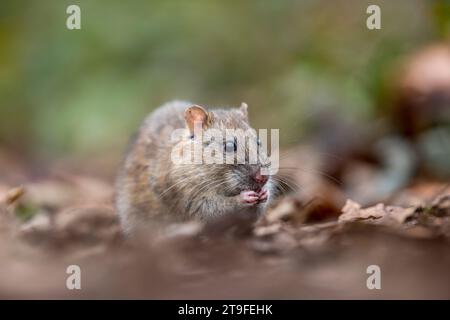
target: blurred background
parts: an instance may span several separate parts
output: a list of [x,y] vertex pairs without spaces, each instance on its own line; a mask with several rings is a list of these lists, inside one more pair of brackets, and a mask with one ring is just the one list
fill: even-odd
[[[439,180],[448,180],[449,166],[448,102],[450,59],[447,47],[450,35],[450,2],[425,0],[369,1],[352,0],[324,1],[147,1],[139,0],[125,3],[121,1],[3,1],[0,7],[0,178],[16,184],[27,177],[44,175],[48,169],[59,166],[101,176],[112,181],[127,141],[147,113],[168,100],[184,99],[208,106],[235,106],[244,101],[249,104],[251,121],[255,128],[279,128],[282,147],[286,150],[306,142],[326,156],[322,171],[342,183],[350,159],[389,166],[389,176],[398,164],[407,171],[394,185],[401,185],[413,169],[431,164],[423,172]],[[81,6],[81,30],[68,30],[66,9],[71,3]],[[367,6],[374,3],[381,7],[381,30],[367,30]],[[25,168],[25,176],[12,176],[14,167],[20,164]],[[384,160],[399,159],[392,168]],[[414,156],[417,144],[421,150],[419,158]],[[396,156],[389,155],[391,148]]]
[[[290,298],[449,298],[450,176],[450,0],[272,0],[186,1],[0,0],[0,262],[0,299],[13,297],[114,298]],[[256,226],[230,220],[204,227],[197,223],[157,228],[136,244],[124,242],[112,203],[115,176],[127,142],[147,114],[162,104],[172,99],[183,99],[207,106],[235,106],[247,102],[253,128],[280,128],[281,147],[280,191],[294,191],[274,202]],[[65,288],[67,264],[82,265],[83,289],[77,293]],[[383,290],[366,290],[366,267],[375,263],[383,269]],[[81,7],[81,30],[66,29],[67,6],[75,4]],[[375,4],[381,7],[381,30],[367,30],[367,6]]]

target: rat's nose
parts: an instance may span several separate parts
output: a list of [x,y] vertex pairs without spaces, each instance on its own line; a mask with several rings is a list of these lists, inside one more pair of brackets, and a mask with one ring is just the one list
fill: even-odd
[[254,175],[253,178],[254,181],[262,186],[263,185],[267,182],[268,178],[266,175],[262,175],[260,169],[258,169]]

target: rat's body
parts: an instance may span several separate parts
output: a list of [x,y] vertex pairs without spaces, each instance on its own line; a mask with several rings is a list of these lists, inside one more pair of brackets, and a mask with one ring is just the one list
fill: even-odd
[[[163,105],[147,117],[130,146],[117,179],[116,207],[125,231],[130,232],[140,226],[144,226],[153,218],[167,220],[208,219],[229,214],[250,214],[256,216],[263,211],[272,193],[270,178],[261,175],[261,164],[177,164],[172,161],[171,155],[176,142],[171,141],[171,135],[175,129],[183,129],[182,145],[196,143],[193,137],[193,123],[203,125],[203,129],[211,128],[223,131],[227,129],[251,129],[247,116],[247,107],[244,103],[239,109],[224,109],[206,110],[187,102],[175,101]],[[233,142],[223,142],[225,154]],[[257,140],[256,136],[250,138]],[[234,147],[236,151],[236,141]]]

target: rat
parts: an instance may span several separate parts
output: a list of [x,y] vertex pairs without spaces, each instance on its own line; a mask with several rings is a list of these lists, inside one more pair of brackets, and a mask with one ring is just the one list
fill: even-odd
[[[247,104],[243,103],[239,108],[220,109],[210,109],[184,101],[172,101],[161,106],[147,116],[134,137],[130,142],[116,180],[115,206],[123,229],[128,234],[154,220],[184,221],[194,219],[209,221],[219,217],[236,214],[258,217],[265,213],[268,203],[272,200],[275,188],[274,182],[270,175],[263,175],[261,169],[267,166],[267,156],[260,148],[252,149],[245,143],[237,146],[237,142],[242,138],[250,140],[260,146],[259,139],[249,123]],[[225,156],[238,150],[245,150],[245,161],[238,162],[236,157],[234,163],[179,163],[172,160],[175,145],[190,151],[195,144],[203,146],[211,144]],[[202,131],[213,129],[224,134],[222,141],[206,141],[196,138],[195,124],[199,124]],[[246,132],[253,132],[250,136],[231,139],[225,133],[229,129],[241,129]],[[173,131],[181,128],[180,141],[173,141]],[[249,161],[249,154],[255,156],[254,152],[259,152],[256,163]]]

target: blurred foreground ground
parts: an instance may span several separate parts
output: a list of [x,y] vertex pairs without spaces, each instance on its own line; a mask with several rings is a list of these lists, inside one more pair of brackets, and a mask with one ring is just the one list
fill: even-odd
[[[107,9],[99,2],[79,0],[83,14],[81,31],[68,31],[65,26],[66,1],[40,1],[23,5],[17,1],[1,1],[0,15],[0,298],[443,298],[450,299],[450,101],[450,7],[448,1],[408,0],[386,1],[339,0],[331,7],[328,1],[256,1],[226,2],[196,1],[138,1],[126,6],[123,1],[110,1]],[[260,222],[225,220],[206,226],[196,223],[160,226],[130,242],[122,237],[112,204],[114,176],[126,141],[146,114],[164,102],[178,97],[206,105],[238,105],[243,101],[248,102],[251,122],[255,128],[279,128],[282,148],[280,177],[285,194]],[[367,5],[377,3],[382,9],[382,30],[366,29]],[[82,290],[66,289],[66,267],[80,265]],[[378,265],[381,269],[381,290],[367,290],[367,266]]]
[[[256,298],[450,298],[450,190],[442,183],[419,182],[414,187],[399,191],[393,198],[414,199],[414,207],[391,207],[381,204],[363,210],[356,202],[347,201],[341,209],[319,199],[332,199],[332,191],[308,203],[296,193],[280,199],[262,220],[255,224],[249,221],[230,219],[205,226],[194,222],[183,224],[158,227],[132,241],[125,241],[122,236],[111,203],[113,191],[110,183],[100,178],[51,172],[44,177],[35,177],[18,189],[6,184],[0,185],[0,298]],[[73,264],[81,266],[81,290],[66,290],[66,267]],[[381,290],[369,290],[366,286],[368,265],[378,265],[381,269]],[[25,176],[19,167],[8,169],[9,178]]]

